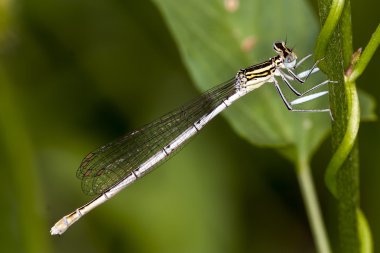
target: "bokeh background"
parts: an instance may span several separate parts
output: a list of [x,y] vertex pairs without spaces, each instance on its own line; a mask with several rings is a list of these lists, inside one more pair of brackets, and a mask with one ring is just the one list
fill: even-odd
[[[60,237],[51,237],[48,230],[60,218],[91,199],[81,192],[75,172],[82,158],[91,150],[152,120],[199,94],[182,62],[177,46],[155,4],[149,1],[103,0],[27,0],[20,1],[0,0],[0,127],[1,213],[0,239],[2,252],[315,252],[314,246],[296,178],[292,165],[272,149],[254,147],[236,135],[223,117],[218,117],[208,126],[179,154],[155,171],[88,215]],[[361,173],[361,202],[377,244],[380,238],[379,166],[380,162],[380,122],[362,123],[359,138]],[[379,22],[379,3],[370,0],[352,1],[354,48],[365,46]],[[314,157],[312,166],[318,192],[329,232],[336,247],[335,202],[324,187],[323,173],[330,156],[330,145],[327,139]],[[378,71],[380,62],[378,52],[357,85],[380,101],[380,90]],[[308,1],[310,7],[317,17],[316,2]]]

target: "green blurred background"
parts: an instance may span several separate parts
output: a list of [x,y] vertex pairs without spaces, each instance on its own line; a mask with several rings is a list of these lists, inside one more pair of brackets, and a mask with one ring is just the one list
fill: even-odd
[[[0,0],[0,124],[1,212],[0,240],[2,252],[315,252],[314,246],[295,174],[291,164],[271,149],[253,147],[236,135],[223,117],[218,117],[179,154],[152,173],[85,217],[60,237],[51,237],[48,230],[60,218],[91,199],[81,192],[80,182],[74,175],[83,156],[95,148],[154,119],[199,94],[182,63],[177,47],[157,7],[151,1],[101,0],[27,0],[22,1]],[[359,138],[361,169],[361,201],[376,243],[380,237],[379,165],[380,161],[380,122],[362,123]],[[379,21],[379,3],[368,0],[352,2],[354,48],[365,46]],[[330,235],[336,245],[335,202],[324,187],[323,173],[330,156],[330,147],[328,139],[318,151],[312,164],[319,196]],[[378,102],[380,96],[378,71],[380,62],[378,52],[358,82],[359,87],[373,95]],[[316,13],[316,2],[309,1],[310,8]]]

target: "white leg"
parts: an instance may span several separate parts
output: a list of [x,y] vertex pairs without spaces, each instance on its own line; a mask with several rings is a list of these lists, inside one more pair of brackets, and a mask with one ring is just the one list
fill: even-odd
[[300,60],[298,62],[295,67],[295,68],[299,67],[302,63],[312,56],[312,54],[310,54],[306,56]]
[[281,98],[288,110],[295,112],[329,112],[331,119],[333,120],[332,114],[330,109],[292,109],[294,108],[290,105],[293,103],[296,104],[303,103],[304,102],[309,101],[326,94],[329,93],[326,91],[325,93],[321,92],[320,94],[314,95],[314,94],[309,96],[305,98],[299,98],[297,103],[297,100],[292,101],[292,103],[290,103],[288,102],[281,89],[276,79],[274,77],[273,80],[275,87],[279,94]]

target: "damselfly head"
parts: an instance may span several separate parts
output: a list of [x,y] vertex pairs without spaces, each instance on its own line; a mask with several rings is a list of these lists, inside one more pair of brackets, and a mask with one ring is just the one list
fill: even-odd
[[280,55],[283,61],[285,68],[294,68],[295,64],[296,66],[297,57],[295,53],[291,49],[286,46],[285,42],[281,41],[277,41],[279,42],[275,42],[273,45],[274,50]]

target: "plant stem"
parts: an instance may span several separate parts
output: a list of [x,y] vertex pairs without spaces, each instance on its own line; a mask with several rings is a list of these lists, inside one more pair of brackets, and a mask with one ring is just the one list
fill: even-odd
[[[320,9],[324,9],[326,13],[328,9],[328,12],[329,11],[323,26],[317,40],[317,44],[315,50],[315,55],[316,59],[321,59],[325,56],[328,43],[339,21],[340,17],[342,13],[345,2],[345,0],[330,0],[326,1],[319,1],[319,3]],[[331,2],[331,6],[328,8],[329,4],[325,2]],[[321,6],[325,7],[321,8]],[[321,3],[324,2],[326,3]]]
[[[336,152],[330,162],[326,172],[326,183],[331,192],[338,199],[338,216],[340,245],[341,251],[346,253],[351,252],[355,253],[365,250],[371,250],[371,242],[369,226],[365,221],[365,219],[360,210],[359,203],[359,169],[357,139],[356,139],[358,131],[360,119],[358,97],[354,81],[343,80],[344,69],[349,66],[352,53],[351,9],[349,0],[347,0],[342,10],[343,12],[339,23],[339,16],[335,21],[336,27],[330,29],[331,34],[324,34],[318,37],[324,42],[318,41],[317,45],[329,45],[326,47],[319,47],[320,53],[326,55],[326,64],[324,69],[331,79],[339,81],[337,85],[331,86],[330,97],[332,112],[336,119],[332,126],[332,140],[333,148]],[[326,23],[334,11],[329,12],[329,7],[332,0],[319,0],[319,5],[321,20],[322,24],[326,19]],[[340,0],[334,0],[330,7],[334,7],[333,3]]]
[[343,165],[346,159],[349,155],[355,143],[359,127],[360,119],[359,101],[356,89],[355,83],[347,82],[345,86],[346,90],[345,93],[347,96],[348,120],[347,124],[347,128],[341,142],[332,158],[329,163],[328,167],[327,167],[325,176],[326,184],[330,191],[334,196],[334,197],[339,198],[337,187],[337,175],[338,171]]
[[371,38],[368,44],[362,54],[357,63],[354,67],[352,74],[349,77],[348,81],[353,82],[362,74],[369,62],[372,58],[374,54],[380,43],[380,24],[379,24],[376,29]]
[[306,210],[311,227],[311,229],[318,253],[330,253],[331,251],[329,242],[326,230],[324,225],[322,216],[316,193],[314,184],[312,179],[310,167],[308,163],[305,159],[299,159],[297,166],[297,175],[306,209]]
[[359,208],[357,211],[358,220],[359,224],[359,235],[361,239],[361,253],[372,253],[374,249],[373,246],[373,242],[371,233],[368,222],[367,221],[364,214],[363,213]]

